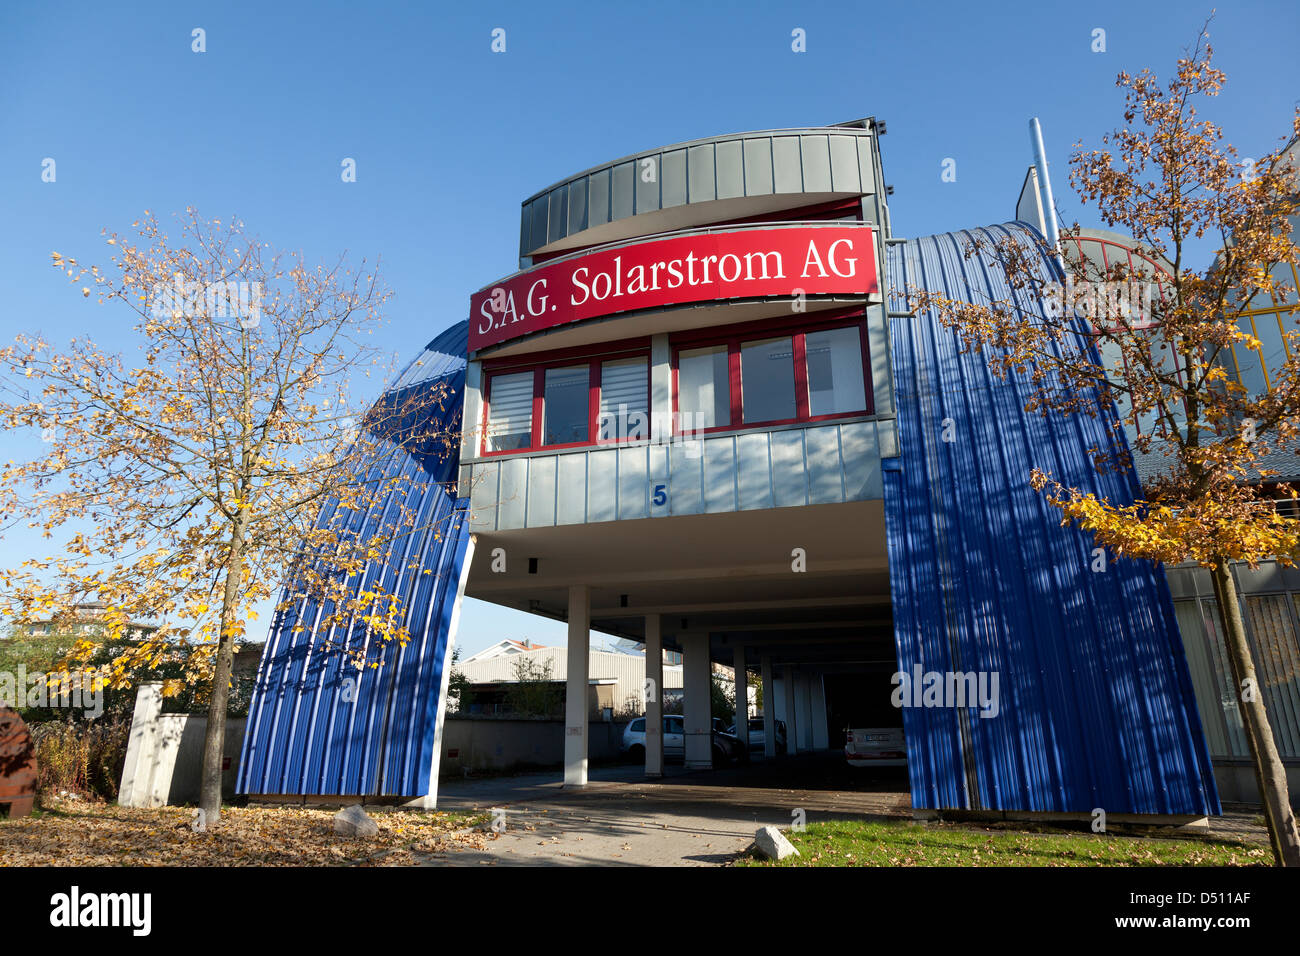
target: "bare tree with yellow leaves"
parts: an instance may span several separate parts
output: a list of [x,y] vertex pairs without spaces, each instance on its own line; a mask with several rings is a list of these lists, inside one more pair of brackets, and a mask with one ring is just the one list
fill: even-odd
[[[111,355],[85,336],[61,351],[39,337],[23,336],[0,352],[0,426],[37,430],[45,441],[40,454],[0,469],[0,521],[40,527],[56,553],[1,570],[0,611],[20,620],[71,620],[79,603],[100,602],[107,639],[122,638],[134,620],[151,620],[161,625],[144,640],[125,644],[95,676],[111,686],[129,686],[136,671],[156,664],[189,644],[185,681],[210,686],[200,802],[208,825],[219,821],[224,728],[234,649],[257,605],[281,592],[310,597],[323,608],[322,633],[366,633],[364,643],[342,641],[334,648],[360,667],[381,666],[387,650],[408,641],[401,601],[375,581],[356,585],[368,562],[389,556],[416,529],[417,516],[401,507],[395,485],[422,481],[366,468],[386,443],[456,446],[456,436],[423,432],[421,409],[354,405],[353,391],[380,372],[378,351],[367,342],[388,296],[375,271],[350,271],[344,259],[318,268],[256,240],[239,222],[204,221],[188,210],[175,243],[147,213],[133,242],[108,234],[113,266],[103,270],[54,253],[53,262],[83,295],[117,307],[132,327],[135,352]],[[380,526],[360,532],[353,517],[389,495],[398,505]],[[85,664],[96,646],[81,640],[63,666]],[[444,401],[436,391],[421,393],[420,403]],[[173,680],[163,690],[173,695],[185,684]]]

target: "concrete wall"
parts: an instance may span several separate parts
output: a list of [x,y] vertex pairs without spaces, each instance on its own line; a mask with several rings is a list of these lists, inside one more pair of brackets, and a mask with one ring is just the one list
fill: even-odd
[[[163,714],[161,684],[147,683],[139,687],[129,738],[118,801],[121,806],[150,807],[196,803],[199,799],[203,741],[206,733],[207,718],[203,716]],[[224,752],[230,763],[222,773],[222,791],[225,798],[233,797],[240,753],[246,725],[245,718],[227,718]]]
[[[465,772],[498,771],[562,766],[564,747],[564,720],[452,718],[445,721],[439,776],[459,776]],[[614,760],[619,756],[622,735],[627,722],[592,722],[588,724],[589,759],[594,762]]]

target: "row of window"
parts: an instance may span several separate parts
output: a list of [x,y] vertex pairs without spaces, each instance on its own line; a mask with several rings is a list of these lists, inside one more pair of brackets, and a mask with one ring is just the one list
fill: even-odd
[[[870,412],[864,320],[860,314],[807,328],[746,333],[742,330],[709,338],[692,337],[673,343],[673,430],[680,434],[821,420]],[[650,438],[649,350],[640,347],[611,354],[607,348],[603,356],[560,359],[488,373],[485,393],[486,423],[482,452],[494,454],[577,445],[642,440]]]

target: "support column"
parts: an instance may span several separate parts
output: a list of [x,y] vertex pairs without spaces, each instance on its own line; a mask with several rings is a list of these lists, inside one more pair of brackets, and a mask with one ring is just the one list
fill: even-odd
[[771,658],[769,654],[761,654],[760,659],[760,673],[762,689],[763,703],[764,738],[764,753],[767,758],[773,758],[777,754],[776,745],[775,698],[773,675]]
[[645,711],[646,729],[645,738],[645,772],[648,777],[661,777],[663,770],[663,736],[662,732],[663,672],[662,631],[660,614],[646,616],[645,623],[645,652],[646,656]]
[[684,697],[685,765],[687,769],[712,768],[711,681],[711,670],[708,633],[681,633],[680,638],[684,654],[683,669]]
[[588,755],[587,737],[589,704],[588,699],[589,672],[590,588],[584,585],[574,585],[569,588],[568,605],[568,636],[567,659],[564,787],[581,787],[587,785]]
[[793,666],[787,666],[783,672],[783,680],[785,696],[785,707],[787,730],[787,753],[793,755],[798,753],[796,711],[796,696],[794,682],[794,676],[795,670]]
[[748,676],[745,646],[741,645],[736,647],[734,654],[736,717],[736,731],[741,747],[741,753],[747,755],[749,746],[748,717]]

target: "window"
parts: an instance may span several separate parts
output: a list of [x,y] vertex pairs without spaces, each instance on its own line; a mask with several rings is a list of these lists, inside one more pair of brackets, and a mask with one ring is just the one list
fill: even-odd
[[849,413],[866,408],[865,384],[861,345],[861,331],[853,326],[807,333],[805,349],[809,396],[809,413],[811,417]]
[[795,419],[797,415],[795,392],[793,349],[793,337],[741,342],[740,351],[743,421],[749,423]]
[[534,375],[532,371],[490,376],[488,397],[489,416],[484,449],[491,452],[511,451],[529,447],[531,443],[534,384]]
[[543,445],[558,445],[579,443],[589,440],[589,395],[590,371],[586,364],[578,366],[545,369],[543,403]]
[[650,437],[649,390],[649,359],[646,348],[638,343],[598,357],[560,358],[558,352],[528,368],[509,367],[494,371],[489,363],[485,393],[486,419],[481,453],[497,454],[594,443],[646,440]]
[[648,359],[643,357],[603,361],[600,367],[599,441],[649,439],[649,380]]
[[729,425],[731,421],[728,361],[728,349],[725,344],[680,352],[678,364],[678,409],[694,427],[703,428]]
[[805,330],[792,330],[782,335],[734,334],[724,343],[679,347],[676,352],[676,406],[679,432],[742,427],[749,425],[795,423],[870,412],[865,346],[865,323],[859,311],[856,315],[825,321]]

